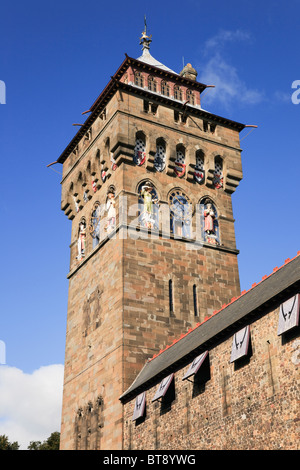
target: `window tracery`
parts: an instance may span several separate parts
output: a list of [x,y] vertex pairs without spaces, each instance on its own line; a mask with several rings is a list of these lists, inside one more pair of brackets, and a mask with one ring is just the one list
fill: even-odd
[[134,163],[138,166],[142,166],[146,159],[146,153],[145,151],[146,147],[146,143],[144,135],[138,133],[136,137],[135,147],[134,152]]
[[76,414],[75,419],[75,450],[99,450],[101,446],[101,430],[103,427],[103,401],[102,397],[98,397],[95,403],[89,402],[87,406],[83,408],[79,408]]
[[215,156],[215,165],[213,183],[214,187],[217,189],[223,188],[223,162],[221,157],[217,156],[216,158]]
[[194,174],[194,178],[196,182],[200,184],[204,182],[205,178],[204,161],[204,155],[202,151],[201,150],[196,152],[196,162]]
[[165,169],[166,163],[166,146],[164,141],[162,140],[158,140],[157,143],[156,149],[156,153],[154,159],[154,166],[156,170],[156,171],[161,172]]
[[174,169],[176,176],[181,177],[183,177],[185,173],[186,168],[185,159],[185,150],[183,146],[179,145],[176,150],[175,168]]

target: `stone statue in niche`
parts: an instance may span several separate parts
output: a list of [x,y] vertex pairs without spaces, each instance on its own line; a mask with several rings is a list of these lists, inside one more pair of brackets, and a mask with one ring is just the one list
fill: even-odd
[[141,201],[143,205],[140,215],[140,224],[147,228],[154,228],[158,229],[158,205],[157,207],[158,199],[157,194],[151,182],[147,181],[146,183],[142,185],[140,191]]
[[207,243],[214,245],[220,245],[219,238],[219,230],[218,217],[216,209],[214,205],[210,199],[207,199],[204,203],[203,218],[204,216],[204,238]]
[[179,190],[175,190],[170,197],[170,213],[171,231],[176,237],[180,237],[191,238],[192,218],[192,207],[189,201],[185,195]]
[[214,211],[212,203],[208,202],[210,203],[207,203],[206,208],[204,211],[205,224],[204,229],[207,234],[215,234],[214,219],[215,221],[215,211]]
[[77,244],[78,254],[76,258],[77,260],[81,260],[85,255],[86,251],[86,225],[84,221],[80,222],[79,233]]
[[114,229],[116,225],[116,219],[115,198],[115,194],[113,190],[109,190],[107,197],[106,208],[107,216],[106,221],[105,230],[108,234],[111,233]]

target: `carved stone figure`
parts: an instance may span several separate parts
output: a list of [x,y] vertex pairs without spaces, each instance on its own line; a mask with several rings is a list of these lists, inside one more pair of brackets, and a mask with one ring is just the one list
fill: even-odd
[[107,196],[106,209],[107,215],[107,219],[106,223],[105,230],[108,233],[112,232],[115,227],[116,223],[116,218],[115,199],[115,195],[113,191],[110,191]]
[[85,255],[86,251],[86,227],[84,222],[81,222],[80,224],[78,241],[77,243],[78,251],[77,260],[81,260]]
[[214,234],[215,232],[214,222],[215,218],[215,213],[213,207],[214,206],[210,203],[208,203],[206,208],[204,211],[205,224],[204,229],[206,233],[210,234]]
[[154,213],[154,205],[158,203],[158,200],[156,192],[152,184],[148,180],[141,188],[140,194],[143,200],[143,210],[140,217],[141,224],[147,228],[154,228],[157,223],[157,218]]

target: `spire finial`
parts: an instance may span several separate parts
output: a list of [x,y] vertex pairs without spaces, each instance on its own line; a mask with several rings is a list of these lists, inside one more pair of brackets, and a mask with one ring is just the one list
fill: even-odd
[[140,45],[142,44],[143,47],[142,48],[143,52],[150,49],[150,44],[152,41],[152,35],[148,36],[147,34],[147,30],[146,15],[144,15],[144,31],[142,32],[142,36],[140,39]]

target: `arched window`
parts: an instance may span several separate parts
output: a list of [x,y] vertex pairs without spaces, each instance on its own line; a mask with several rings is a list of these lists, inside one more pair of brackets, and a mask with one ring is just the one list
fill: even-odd
[[170,228],[172,232],[176,238],[180,237],[191,238],[192,213],[192,208],[191,204],[189,200],[181,190],[173,190],[170,196]]
[[169,97],[170,95],[170,89],[169,85],[166,81],[162,81],[161,84],[161,94],[166,96]]
[[139,166],[143,165],[146,159],[146,155],[145,151],[146,147],[146,140],[144,134],[140,132],[139,131],[136,135],[136,140],[134,152],[134,163]]
[[205,178],[204,163],[204,153],[200,150],[199,149],[196,153],[196,160],[194,176],[195,181],[200,184],[204,182]]
[[138,189],[139,199],[138,198],[139,206],[139,222],[141,226],[150,229],[159,230],[159,210],[158,201],[159,201],[157,192],[154,186],[149,180],[140,184]]
[[174,88],[174,97],[177,101],[178,100],[182,101],[182,92],[181,88],[177,85],[175,85]]
[[220,156],[216,156],[218,157],[215,157],[215,165],[213,182],[214,186],[218,189],[223,188],[223,162],[221,157]]
[[98,202],[94,207],[91,218],[90,223],[89,229],[93,240],[93,248],[94,248],[99,244],[100,238],[100,205]]
[[156,149],[156,153],[154,159],[154,166],[156,170],[157,171],[161,172],[165,169],[166,161],[166,145],[164,140],[162,139],[158,139],[157,142]]
[[153,76],[149,75],[148,78],[148,89],[151,91],[156,92],[157,90],[157,85],[156,80]]
[[201,227],[202,233],[202,237],[204,241],[213,245],[220,245],[220,236],[219,229],[218,214],[215,206],[213,202],[210,198],[206,198],[201,201],[200,205]]
[[195,99],[194,94],[192,90],[187,90],[186,93],[186,98],[192,106],[193,105],[195,104]]
[[142,73],[137,71],[134,75],[134,79],[135,85],[142,87],[144,87],[144,78],[142,74]]
[[76,259],[80,261],[81,260],[85,257],[86,253],[86,223],[84,219],[80,222],[78,231],[77,248],[77,255]]
[[177,177],[183,177],[184,176],[186,167],[185,162],[185,149],[182,145],[178,145],[176,149],[176,153],[175,166],[174,170]]

